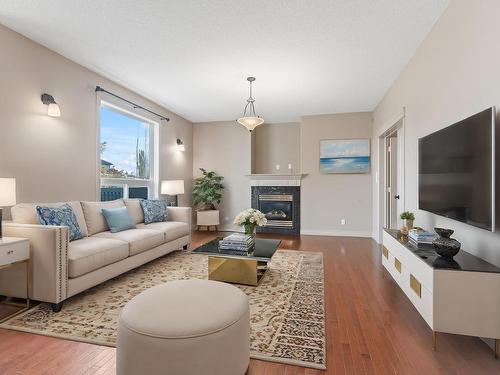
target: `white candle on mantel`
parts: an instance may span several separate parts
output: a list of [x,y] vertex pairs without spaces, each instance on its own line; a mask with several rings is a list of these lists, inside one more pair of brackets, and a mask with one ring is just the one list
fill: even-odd
[[276,166],[276,170],[280,171],[278,170],[280,170],[280,166],[278,163]]

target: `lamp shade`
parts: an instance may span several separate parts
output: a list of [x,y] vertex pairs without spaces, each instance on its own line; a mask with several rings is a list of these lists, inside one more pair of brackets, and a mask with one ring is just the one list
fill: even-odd
[[162,181],[161,182],[161,187],[160,192],[161,194],[170,195],[175,195],[184,194],[184,180],[164,180]]
[[55,103],[50,103],[48,106],[47,114],[52,117],[60,117],[61,115],[60,109],[58,104],[54,102]]
[[16,182],[15,178],[0,178],[0,206],[12,206],[16,204]]
[[253,116],[248,116],[246,117],[242,117],[237,120],[238,123],[246,127],[250,132],[254,130],[255,128],[263,123],[264,123],[264,119],[259,117]]

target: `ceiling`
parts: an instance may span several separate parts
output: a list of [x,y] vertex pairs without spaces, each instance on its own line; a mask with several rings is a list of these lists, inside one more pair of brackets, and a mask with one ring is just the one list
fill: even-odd
[[233,120],[241,115],[248,93],[247,75],[254,75],[257,79],[253,86],[257,112],[268,122],[298,121],[302,115],[364,111],[373,110],[447,6],[448,0],[246,0],[145,0],[139,1],[103,0],[0,0],[0,23],[83,65],[116,81],[194,122]]

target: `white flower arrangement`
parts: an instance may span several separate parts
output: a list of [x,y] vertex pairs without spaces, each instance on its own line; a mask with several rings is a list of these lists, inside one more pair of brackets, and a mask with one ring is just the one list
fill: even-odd
[[255,226],[264,226],[267,222],[265,215],[261,211],[251,208],[241,212],[236,216],[234,220],[234,224],[241,226],[251,225]]

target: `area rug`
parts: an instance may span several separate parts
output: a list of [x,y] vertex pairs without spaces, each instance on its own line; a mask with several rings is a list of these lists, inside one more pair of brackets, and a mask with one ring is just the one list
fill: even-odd
[[[278,250],[272,259],[269,270],[257,287],[239,286],[249,297],[251,313],[251,357],[258,359],[322,369],[326,369],[323,264],[322,253]],[[207,255],[184,252],[175,252],[117,277],[65,301],[62,311],[54,314],[49,305],[42,303],[0,325],[4,328],[108,346],[116,346],[117,318],[122,307],[133,297],[147,288],[173,280],[197,278],[207,279]]]

